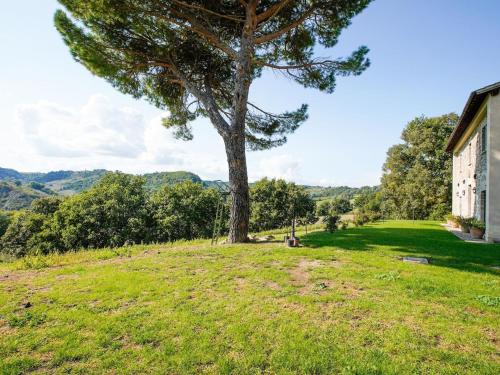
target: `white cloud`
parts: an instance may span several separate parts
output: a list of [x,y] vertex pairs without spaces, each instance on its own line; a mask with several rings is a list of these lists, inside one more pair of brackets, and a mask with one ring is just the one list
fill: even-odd
[[25,140],[40,156],[55,157],[79,157],[91,155],[99,155],[132,158],[139,156],[144,150],[144,143],[141,127],[144,121],[141,113],[129,108],[115,108],[106,97],[99,95],[93,95],[81,109],[77,110],[62,107],[54,103],[43,102],[33,105],[20,107],[17,112],[17,117]]
[[253,168],[254,172],[251,176],[251,180],[255,180],[263,177],[276,178],[281,178],[290,181],[295,181],[300,180],[300,171],[301,161],[298,159],[288,154],[279,154],[281,155],[269,156],[261,159],[258,163],[257,168]]
[[9,136],[0,137],[0,165],[24,171],[44,171],[62,169],[71,169],[75,170],[101,168],[136,173],[159,171],[187,170],[198,174],[204,179],[227,179],[227,167],[223,151],[212,138],[207,143],[207,137],[218,137],[205,131],[202,137],[195,137],[195,141],[187,142],[175,140],[170,131],[161,126],[161,115],[146,120],[139,110],[128,107],[118,107],[112,104],[109,99],[101,95],[94,95],[81,107],[76,109],[44,101],[35,104],[19,106],[15,111],[14,122],[1,124],[2,128],[1,133]]

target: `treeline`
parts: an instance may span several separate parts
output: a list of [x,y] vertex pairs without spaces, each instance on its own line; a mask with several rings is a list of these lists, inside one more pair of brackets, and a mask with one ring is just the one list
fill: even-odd
[[[94,187],[79,194],[63,199],[56,196],[46,197],[33,201],[30,209],[13,213],[0,213],[0,251],[11,256],[18,257],[30,254],[43,254],[88,248],[117,247],[125,244],[167,242],[182,239],[209,238],[212,234],[218,205],[223,205],[223,233],[226,229],[229,202],[223,201],[218,191],[212,188],[203,188],[202,184],[191,181],[187,181],[173,185],[165,185],[152,193],[145,185],[145,178],[116,172],[106,174]],[[303,223],[316,221],[315,212],[315,203],[302,187],[280,180],[269,180],[265,179],[255,183],[251,190],[252,202],[251,231],[258,231],[274,229],[290,225],[293,218]]]
[[421,116],[414,119],[407,124],[401,135],[402,143],[393,146],[388,150],[380,186],[375,188],[363,188],[354,195],[350,196],[340,196],[334,199],[318,202],[317,212],[318,216],[324,216],[331,212],[343,213],[352,212],[354,221],[373,221],[381,218],[427,220],[441,220],[451,212],[452,190],[452,155],[445,151],[446,144],[458,120],[458,116],[454,113],[436,117],[429,117]]
[[397,219],[422,219],[441,220],[451,211],[452,191],[452,154],[445,151],[446,144],[458,120],[458,116],[453,113],[437,117],[430,117],[420,116],[409,122],[403,131],[401,136],[403,143],[394,146],[389,149],[383,169],[384,173],[381,182],[381,209],[385,216]]

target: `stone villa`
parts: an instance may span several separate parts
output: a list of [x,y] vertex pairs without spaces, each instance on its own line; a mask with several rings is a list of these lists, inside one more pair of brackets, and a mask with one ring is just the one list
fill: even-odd
[[474,217],[483,221],[486,225],[485,239],[490,242],[500,242],[500,94],[499,96],[500,82],[493,84],[477,90],[471,93],[456,127],[453,132],[447,144],[447,151],[453,153],[453,190],[452,211],[454,215],[465,217]]

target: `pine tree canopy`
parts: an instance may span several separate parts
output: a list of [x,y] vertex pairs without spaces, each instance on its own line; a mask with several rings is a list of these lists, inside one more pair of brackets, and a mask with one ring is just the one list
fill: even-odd
[[289,112],[275,114],[248,101],[248,90],[252,80],[260,76],[264,69],[270,69],[281,73],[305,87],[314,88],[330,93],[334,90],[337,76],[360,75],[369,65],[366,46],[361,46],[346,58],[323,58],[315,55],[317,44],[327,48],[336,46],[341,31],[349,25],[352,18],[363,10],[371,0],[173,0],[58,0],[66,10],[58,10],[55,15],[55,24],[75,59],[96,75],[106,79],[117,89],[136,98],[145,98],[157,107],[170,113],[163,121],[164,126],[174,129],[176,137],[188,140],[192,138],[190,123],[200,116],[208,117],[223,138],[232,137],[234,132],[243,134],[247,147],[251,149],[266,149],[286,143],[288,133],[292,133],[307,119],[307,104]]

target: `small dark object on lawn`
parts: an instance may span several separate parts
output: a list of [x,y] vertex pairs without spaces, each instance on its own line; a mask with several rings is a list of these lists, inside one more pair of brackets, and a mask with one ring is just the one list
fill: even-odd
[[33,306],[32,305],[29,301],[25,301],[27,302],[23,303],[23,307],[25,308],[29,308]]
[[323,282],[322,282],[318,284],[317,285],[317,289],[322,290],[327,289],[328,286]]

